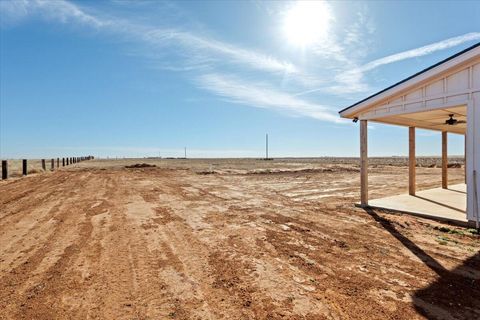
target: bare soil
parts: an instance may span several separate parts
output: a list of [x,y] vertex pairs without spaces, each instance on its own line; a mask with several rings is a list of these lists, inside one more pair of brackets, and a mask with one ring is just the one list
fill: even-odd
[[[480,319],[480,238],[471,230],[404,215],[356,208],[352,204],[358,200],[359,173],[356,160],[323,159],[287,159],[276,161],[242,160],[141,160],[89,161],[58,170],[0,182],[0,319]],[[402,193],[407,189],[407,170],[403,162],[373,160],[370,172],[371,198]],[[440,168],[418,167],[418,182],[420,189],[440,185]],[[460,183],[464,180],[462,168],[453,168],[449,170],[451,183]],[[138,163],[154,163],[155,167],[125,168]]]

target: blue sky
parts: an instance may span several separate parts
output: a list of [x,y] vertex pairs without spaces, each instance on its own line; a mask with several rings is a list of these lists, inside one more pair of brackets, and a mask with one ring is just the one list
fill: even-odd
[[[407,2],[326,2],[318,3],[243,1],[50,1],[0,1],[0,154],[1,158],[40,157],[92,154],[98,156],[182,156],[185,145],[191,157],[262,157],[264,152],[264,135],[269,132],[271,156],[358,156],[358,125],[337,118],[339,110],[420,70],[480,41],[480,2]],[[372,123],[370,133],[370,156],[407,155],[407,129]],[[440,155],[440,133],[419,130],[417,146],[418,155]],[[450,135],[450,154],[463,154],[463,136]]]

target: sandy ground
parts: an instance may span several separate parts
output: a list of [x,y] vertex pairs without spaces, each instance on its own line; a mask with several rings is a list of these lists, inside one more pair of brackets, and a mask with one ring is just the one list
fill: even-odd
[[[123,166],[145,160],[89,161],[59,170],[0,182],[0,319],[426,319],[478,319],[480,315],[480,238],[468,230],[409,216],[354,208],[353,203],[358,200],[358,168],[354,161],[285,160],[281,161],[227,160],[150,160],[158,167],[129,169]],[[372,198],[404,192],[407,186],[407,167],[382,165],[380,161],[372,166],[370,176]],[[436,168],[418,168],[419,188],[439,186],[440,170]],[[450,169],[451,183],[463,181],[463,169]]]

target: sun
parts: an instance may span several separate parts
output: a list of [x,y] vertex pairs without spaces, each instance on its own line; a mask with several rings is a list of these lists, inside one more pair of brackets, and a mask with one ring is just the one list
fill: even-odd
[[295,46],[304,47],[319,41],[327,36],[328,34],[330,23],[333,18],[329,5],[324,1],[298,1],[287,11],[285,15],[283,27],[285,35],[289,42]]

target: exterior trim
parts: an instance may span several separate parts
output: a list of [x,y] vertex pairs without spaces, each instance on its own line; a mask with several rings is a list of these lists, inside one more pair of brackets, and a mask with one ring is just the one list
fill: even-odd
[[338,112],[340,115],[353,108],[367,101],[384,93],[421,75],[433,69],[466,53],[480,46],[480,42],[479,42],[443,60],[429,67],[418,72],[413,75],[398,82],[372,95]]

